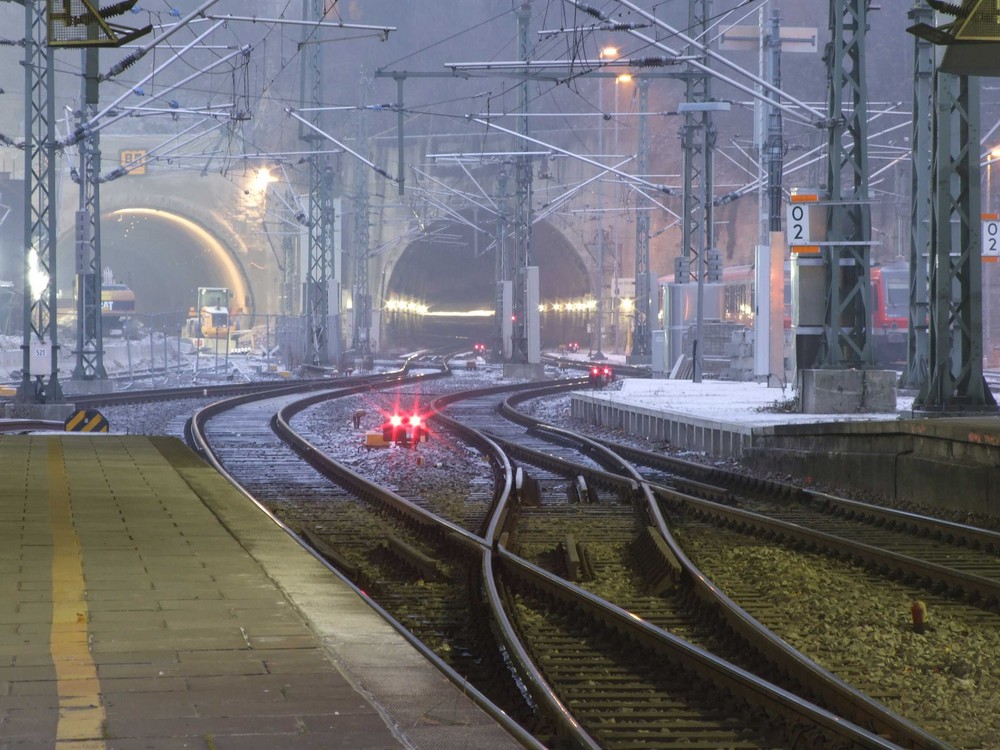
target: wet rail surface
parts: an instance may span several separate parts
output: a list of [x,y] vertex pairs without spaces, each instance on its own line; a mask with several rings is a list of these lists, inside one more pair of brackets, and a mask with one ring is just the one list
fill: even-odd
[[[478,576],[469,560],[475,556],[471,551],[474,544],[468,539],[456,544],[457,531],[430,531],[427,524],[417,524],[426,527],[414,531],[406,516],[397,510],[376,512],[374,521],[363,520],[371,515],[368,509],[363,513],[357,509],[367,503],[367,499],[358,500],[356,487],[339,497],[336,491],[324,490],[320,481],[313,489],[311,480],[305,481],[290,468],[288,476],[283,470],[275,474],[273,479],[263,477],[259,482],[263,493],[271,486],[291,488],[289,492],[310,500],[300,504],[304,509],[299,522],[322,542],[329,546],[336,557],[362,559],[360,574],[378,585],[393,578],[399,589],[385,585],[385,600],[403,602],[398,608],[403,612],[414,600],[429,599],[428,587],[437,585],[436,579],[447,583],[451,592],[414,619],[432,623],[428,640],[432,643],[437,638],[441,649],[451,652],[470,651],[474,643],[485,639],[479,626],[458,637],[448,634],[448,629],[433,612],[435,608],[440,613],[459,606],[466,612],[466,620],[477,619],[468,615],[476,610],[476,590],[469,582]],[[607,515],[590,523],[588,527],[603,528],[609,543],[639,548],[652,546],[652,552],[647,551],[646,558],[656,561],[662,553],[662,546],[652,539],[648,520],[637,515],[633,501],[636,483],[608,478],[612,474],[602,461],[595,460],[586,452],[567,450],[566,436],[559,436],[557,449],[553,449],[551,441],[542,441],[545,445],[529,441],[523,425],[517,433],[492,423],[491,429],[502,444],[518,446],[520,452],[515,451],[524,474],[550,473],[551,487],[539,487],[539,497],[543,498],[555,493],[557,500],[553,502],[543,500],[540,507],[559,513],[568,513],[589,507],[607,509]],[[539,661],[554,648],[542,646],[551,635],[544,635],[546,626],[533,637],[530,623],[539,618],[550,623],[557,623],[556,630],[569,627],[562,619],[567,611],[577,611],[571,619],[582,627],[602,636],[593,641],[601,646],[594,655],[594,669],[600,672],[601,659],[623,664],[635,659],[637,637],[635,633],[621,634],[626,628],[620,624],[608,625],[608,617],[613,624],[621,614],[582,617],[579,613],[601,609],[596,603],[567,605],[569,584],[540,579],[541,573],[527,573],[515,562],[502,556],[508,553],[500,544],[500,559],[493,565],[499,572],[499,588],[506,600],[514,605],[512,619],[518,621],[517,613],[532,612],[537,616],[522,618],[516,627],[523,631],[528,642],[527,651],[536,654]],[[566,687],[574,678],[551,666],[549,674],[562,685],[562,691],[577,704],[577,710],[587,716],[587,729],[602,737],[598,745],[612,747],[627,746],[643,735],[653,726],[669,726],[675,734],[684,721],[671,722],[665,719],[666,714],[645,713],[639,706],[649,704],[648,675],[634,674],[626,682],[634,677],[638,693],[646,697],[625,708],[636,715],[618,726],[609,726],[600,717],[622,709],[623,692],[612,688],[611,683],[622,683],[622,674],[638,667],[630,666],[606,671],[618,676],[610,677],[603,704],[597,697],[603,688],[593,686],[592,695],[584,699]],[[719,738],[728,737],[727,744],[737,736],[744,738],[752,746],[761,742],[765,746],[795,746],[791,735],[811,736],[813,743],[842,742],[831,727],[798,718],[788,719],[783,711],[769,706],[766,710],[759,707],[751,711],[773,711],[775,720],[763,723],[770,728],[762,734],[759,714],[756,721],[746,720],[742,727],[734,725],[731,716],[714,730]],[[245,422],[234,427],[243,445],[237,445],[231,465],[238,471],[256,472],[258,462],[247,458],[248,452],[264,438],[252,431],[249,421],[265,421],[264,416],[275,409],[274,403],[251,416],[252,409],[244,412]],[[730,696],[740,694],[725,681],[702,677],[689,679],[690,686],[699,685],[695,692],[703,697],[688,696],[689,705],[678,711],[696,712],[699,700],[705,705],[719,703],[718,690]],[[367,551],[359,555],[351,552],[349,541],[328,525],[334,522],[327,514],[353,518],[346,528],[373,530],[356,533],[356,537],[372,536],[372,542]],[[598,578],[604,578],[606,570],[610,568],[601,555],[595,555],[576,549],[577,554],[548,553],[548,558],[574,561],[581,556],[585,562],[577,564]],[[655,646],[643,648],[641,653],[657,652],[667,646],[675,637],[648,623],[643,636],[658,642]],[[618,592],[621,604],[634,612],[643,609],[641,599],[663,598],[647,590],[641,595]],[[544,737],[551,736],[553,724],[532,714],[526,721],[535,723],[538,732]],[[495,410],[477,403],[461,413],[461,419],[467,423],[473,421],[472,413],[480,411],[488,413]],[[528,550],[533,542],[519,540],[515,521],[515,528],[504,537],[515,551],[520,543]],[[891,746],[891,743],[861,733],[857,746]],[[638,582],[635,592],[649,586],[648,576],[640,564],[632,573]],[[691,657],[688,651],[685,656],[657,656],[675,665],[685,663],[684,669],[698,671],[687,662]],[[549,541],[537,543],[539,547],[569,547],[564,533]],[[691,737],[714,735],[695,721],[690,727]],[[677,703],[678,697],[671,692],[677,688],[661,685],[656,688],[671,698],[662,705]],[[661,623],[682,632],[685,626],[667,617],[661,618]],[[531,464],[524,456],[538,457],[548,468],[543,469]],[[653,562],[654,578],[659,574],[663,584],[663,566]],[[350,507],[349,511],[334,513],[321,508],[325,505],[342,509]],[[564,459],[570,459],[561,474],[553,468]],[[421,595],[414,597],[402,593],[407,587],[418,590]],[[524,507],[512,517],[535,512]],[[230,428],[218,428],[219,436],[231,433]],[[545,564],[545,552],[535,558]],[[581,488],[578,478],[585,476],[585,486]],[[699,625],[696,621],[688,630],[696,631]],[[463,588],[474,593],[455,594]],[[704,696],[713,694],[717,696],[706,702]],[[616,595],[612,592],[605,592],[605,599]],[[488,550],[490,545],[483,540],[482,548]],[[502,664],[502,671],[509,673],[509,667]],[[556,597],[552,592],[557,589],[562,592]],[[510,690],[495,691],[498,696]],[[356,497],[353,501],[347,498],[351,493]],[[484,670],[495,674],[497,668]],[[571,578],[580,575],[566,572]],[[647,662],[649,658],[640,658],[639,662]],[[745,698],[734,701],[741,705]],[[486,650],[497,648],[495,643]],[[712,637],[709,627],[707,639]],[[736,669],[727,665],[726,670]]]

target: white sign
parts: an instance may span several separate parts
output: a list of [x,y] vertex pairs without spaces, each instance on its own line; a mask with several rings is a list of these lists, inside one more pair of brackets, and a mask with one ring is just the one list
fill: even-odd
[[992,219],[982,221],[982,257],[1000,257],[1000,220]]
[[790,203],[787,207],[787,232],[789,245],[807,244],[811,244],[812,240],[810,231],[809,210],[809,206],[805,203]]
[[814,245],[826,239],[826,215],[827,205],[818,203],[814,200],[797,200],[793,199],[787,206],[786,213],[786,220],[788,244],[792,246],[801,245]]
[[48,376],[52,374],[51,360],[50,356],[51,350],[48,342],[42,341],[30,342],[29,373],[33,376]]

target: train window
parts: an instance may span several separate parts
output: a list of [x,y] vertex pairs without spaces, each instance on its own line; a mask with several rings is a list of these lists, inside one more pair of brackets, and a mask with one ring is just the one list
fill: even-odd
[[885,280],[887,306],[908,308],[909,302],[909,285],[907,276],[894,276],[887,276]]

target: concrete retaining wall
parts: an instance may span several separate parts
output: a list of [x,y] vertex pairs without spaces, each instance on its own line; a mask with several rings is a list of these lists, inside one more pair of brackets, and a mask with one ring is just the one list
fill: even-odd
[[885,497],[939,508],[1000,516],[1000,418],[838,422],[832,423],[794,424],[754,428],[665,412],[628,404],[619,404],[581,392],[571,395],[571,413],[574,418],[639,437],[712,456],[738,458],[757,471],[810,479],[833,487],[878,493]]
[[667,442],[676,447],[724,457],[742,457],[751,444],[751,428],[744,426],[687,416],[666,413],[656,410],[628,404],[617,404],[604,399],[597,399],[587,394],[572,394],[571,399],[571,415],[580,420],[658,442]]
[[974,420],[908,420],[896,422],[862,422],[819,425],[791,425],[755,430],[752,446],[744,455],[745,463],[758,470],[811,478],[833,486],[881,493],[888,498],[952,510],[1000,516],[1000,422]]

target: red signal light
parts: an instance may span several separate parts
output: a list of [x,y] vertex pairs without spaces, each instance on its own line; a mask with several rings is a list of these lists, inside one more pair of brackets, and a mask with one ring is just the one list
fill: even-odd
[[390,426],[395,428],[401,426],[403,421],[401,415],[395,414],[390,417],[389,422]]
[[409,424],[413,427],[419,427],[422,422],[422,418],[417,414],[412,414],[409,419]]

